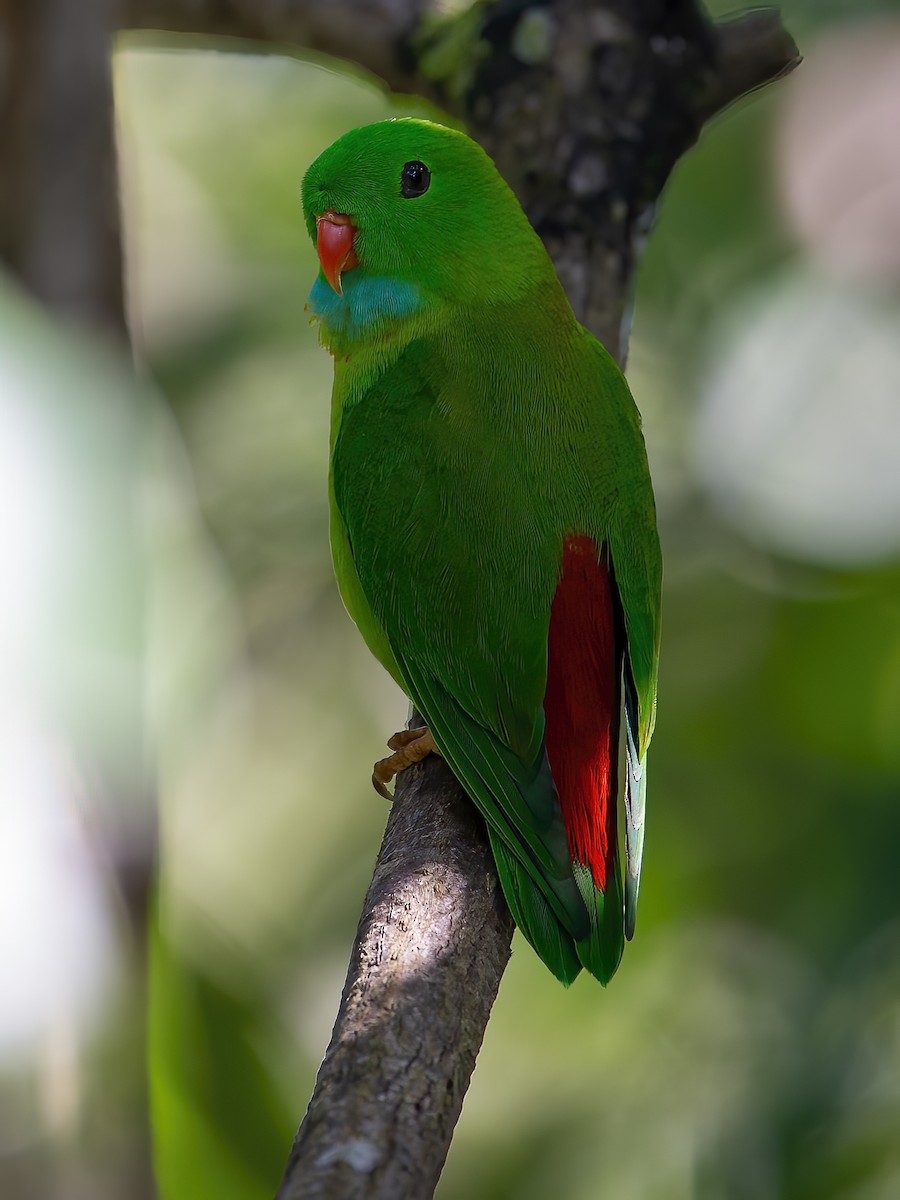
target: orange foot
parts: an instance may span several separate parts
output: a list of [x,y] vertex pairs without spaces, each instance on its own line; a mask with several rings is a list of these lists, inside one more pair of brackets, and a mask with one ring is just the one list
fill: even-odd
[[383,797],[389,800],[393,798],[386,786],[399,772],[420,761],[429,753],[440,754],[427,727],[399,731],[388,740],[387,744],[395,753],[379,761],[374,765],[372,779],[375,790]]

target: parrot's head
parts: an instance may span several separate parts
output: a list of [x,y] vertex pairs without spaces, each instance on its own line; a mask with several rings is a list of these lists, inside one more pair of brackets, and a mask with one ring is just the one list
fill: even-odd
[[322,272],[311,295],[312,310],[327,324],[351,324],[362,337],[365,325],[385,327],[395,320],[443,306],[509,301],[553,274],[548,257],[516,199],[484,150],[463,133],[424,120],[398,118],[355,129],[338,139],[310,165],[303,183],[303,206],[307,227],[317,249]]

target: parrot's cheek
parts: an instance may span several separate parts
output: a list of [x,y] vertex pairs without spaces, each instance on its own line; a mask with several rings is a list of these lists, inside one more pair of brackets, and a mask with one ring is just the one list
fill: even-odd
[[343,272],[359,265],[354,245],[354,240],[357,230],[349,216],[328,210],[320,216],[316,216],[317,234],[317,250],[320,263],[326,279],[335,292],[342,296],[341,276]]

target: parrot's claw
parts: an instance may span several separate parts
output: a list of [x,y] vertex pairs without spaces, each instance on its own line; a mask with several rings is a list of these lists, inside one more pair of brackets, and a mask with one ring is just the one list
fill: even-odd
[[427,727],[399,731],[388,740],[387,744],[395,753],[377,762],[373,768],[372,781],[375,790],[385,799],[392,800],[393,796],[386,786],[399,772],[420,761],[430,753],[441,755]]
[[[425,727],[419,727],[415,728],[401,730],[390,737],[386,743],[389,748],[394,751],[398,751],[421,738],[427,735],[430,738],[429,730]],[[434,749],[432,745],[429,749]]]

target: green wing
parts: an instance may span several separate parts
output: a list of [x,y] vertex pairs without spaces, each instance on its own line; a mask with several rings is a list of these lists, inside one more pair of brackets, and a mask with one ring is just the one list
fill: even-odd
[[511,447],[485,440],[482,424],[455,424],[444,400],[441,365],[422,344],[412,344],[360,400],[345,407],[333,450],[333,493],[354,568],[374,622],[388,644],[404,688],[425,719],[441,751],[486,820],[495,846],[497,838],[537,886],[555,918],[576,941],[588,934],[589,918],[573,876],[559,803],[543,747],[547,625],[558,574],[559,546],[551,531],[528,519],[531,482]]

